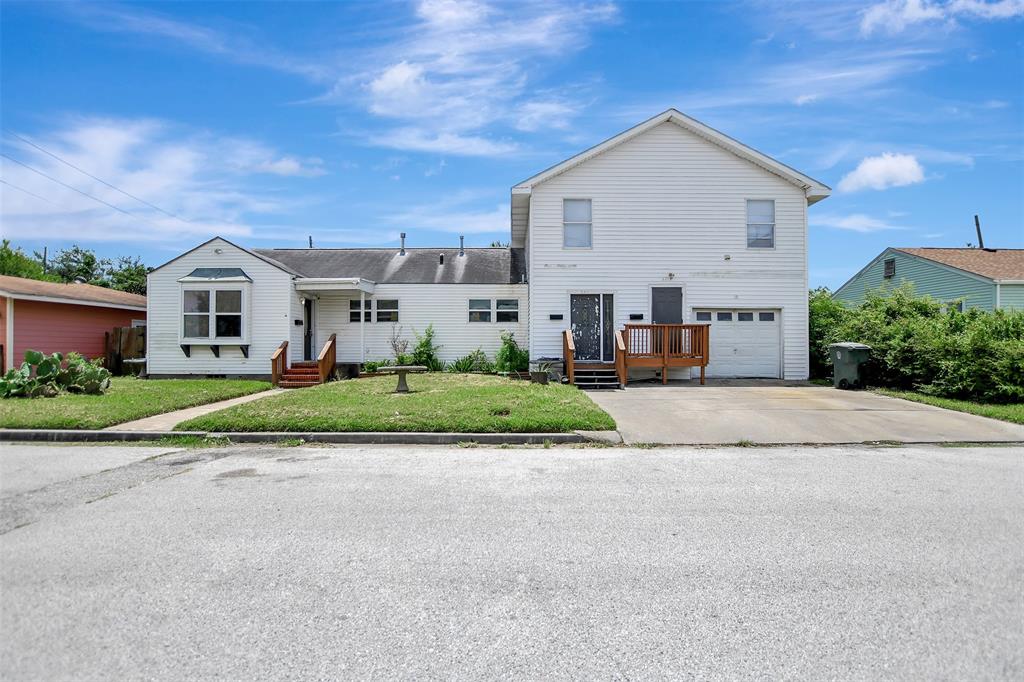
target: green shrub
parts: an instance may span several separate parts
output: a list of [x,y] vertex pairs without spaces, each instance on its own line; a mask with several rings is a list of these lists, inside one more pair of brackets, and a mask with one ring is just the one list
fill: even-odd
[[834,303],[823,300],[827,293],[819,290],[810,294],[810,359],[813,376],[826,376],[831,369],[827,351],[828,344],[839,341],[857,341],[873,347],[870,358],[863,368],[866,382],[872,385],[917,391],[936,396],[990,402],[1024,402],[1024,311],[982,311],[974,308],[961,312],[932,298],[915,296],[911,285],[906,284],[889,292],[870,292],[859,307],[839,311]]
[[468,354],[453,361],[447,365],[447,371],[454,373],[469,373],[473,372],[490,373],[494,371],[494,364],[489,361],[486,355],[480,348]]
[[58,352],[48,356],[32,349],[25,352],[25,360],[19,368],[11,368],[0,380],[0,394],[3,398],[20,397],[52,397],[63,391],[74,393],[99,394],[109,388],[111,373],[102,366],[102,359],[89,361],[77,353],[69,353],[66,358]]
[[391,366],[396,363],[390,359],[382,359],[384,360],[372,361],[368,361],[363,364],[363,371],[369,373],[376,372],[381,368]]
[[529,367],[529,353],[527,350],[520,348],[515,340],[513,333],[505,331],[501,335],[502,344],[496,355],[495,362],[495,370],[498,372],[518,372],[527,371]]
[[412,364],[425,366],[431,371],[442,371],[444,368],[444,363],[438,356],[439,347],[434,342],[434,338],[435,332],[432,324],[429,324],[421,335],[414,331],[416,339],[416,343],[411,356]]

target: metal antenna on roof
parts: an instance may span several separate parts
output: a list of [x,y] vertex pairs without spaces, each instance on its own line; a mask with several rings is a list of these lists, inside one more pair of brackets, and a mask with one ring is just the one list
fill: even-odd
[[980,250],[985,248],[983,240],[979,217],[976,213],[974,219],[978,240]]
[[312,237],[313,236],[309,235],[308,240],[308,244],[311,249],[313,248],[313,242]]

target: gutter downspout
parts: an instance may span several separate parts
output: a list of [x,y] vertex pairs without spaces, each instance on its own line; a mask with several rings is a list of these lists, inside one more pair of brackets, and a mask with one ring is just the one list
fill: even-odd
[[361,288],[360,293],[360,309],[359,313],[360,325],[360,365],[365,364],[365,292]]
[[8,296],[6,299],[6,318],[5,359],[5,371],[14,367],[14,299]]
[[995,284],[995,309],[997,310],[1001,308],[1001,285],[998,281]]

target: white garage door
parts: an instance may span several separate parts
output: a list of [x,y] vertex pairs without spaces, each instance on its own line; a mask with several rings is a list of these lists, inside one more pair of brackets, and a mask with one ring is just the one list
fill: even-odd
[[709,377],[732,377],[777,378],[781,377],[780,311],[768,309],[706,309],[695,311],[695,322],[710,322],[710,358],[706,373]]

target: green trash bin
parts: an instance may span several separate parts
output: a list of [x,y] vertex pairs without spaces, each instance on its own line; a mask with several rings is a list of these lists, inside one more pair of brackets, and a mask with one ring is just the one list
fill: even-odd
[[861,377],[860,366],[869,358],[871,347],[864,344],[853,342],[842,342],[829,345],[833,365],[834,387],[841,389],[854,389],[863,387],[863,381]]

